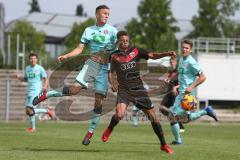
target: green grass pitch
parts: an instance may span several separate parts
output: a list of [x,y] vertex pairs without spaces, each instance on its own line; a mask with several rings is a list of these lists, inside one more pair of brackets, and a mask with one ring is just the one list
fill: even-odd
[[[152,129],[150,124],[140,124],[139,127],[135,128],[130,124],[120,123],[113,132],[109,141],[105,143],[101,142],[101,135],[107,125],[108,124],[100,124],[89,146],[84,146],[80,143],[88,127],[88,124],[80,122],[78,123],[39,122],[37,125],[37,133],[25,133],[26,123],[6,123],[0,122],[0,159],[3,160],[207,160],[240,160],[240,124],[233,123],[227,124],[221,123],[217,124],[203,123],[195,123],[187,124],[185,133],[182,133],[184,144],[180,146],[172,146],[175,153],[172,155],[167,154],[159,150],[159,142]],[[171,142],[172,136],[170,132],[170,128],[168,124],[164,124],[163,126],[167,142]]]

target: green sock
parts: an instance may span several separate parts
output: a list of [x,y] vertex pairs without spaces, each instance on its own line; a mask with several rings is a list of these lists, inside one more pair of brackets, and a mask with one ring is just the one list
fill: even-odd
[[89,132],[92,132],[93,133],[98,124],[99,123],[101,114],[100,113],[95,111],[95,109],[93,110],[93,114],[89,127]]
[[202,117],[202,116],[207,114],[207,111],[205,110],[200,110],[202,111],[195,112],[191,112],[189,115],[190,120],[192,121],[197,119],[201,117]]
[[61,91],[51,90],[53,91],[48,91],[46,96],[48,97],[46,98],[55,97],[62,97],[63,95],[62,91]]
[[171,130],[173,135],[174,135],[176,143],[177,142],[183,143],[182,142],[180,135],[180,128],[178,123],[174,123],[176,124],[171,124]]
[[36,129],[35,115],[31,115],[33,116],[29,116],[29,122],[32,129]]
[[35,108],[34,110],[36,114],[39,113],[47,113],[47,109],[43,108]]

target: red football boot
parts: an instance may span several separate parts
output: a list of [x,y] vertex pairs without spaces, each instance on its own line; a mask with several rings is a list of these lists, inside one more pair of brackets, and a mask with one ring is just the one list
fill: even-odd
[[101,138],[103,142],[107,142],[112,132],[112,129],[111,131],[108,127],[104,132]]
[[166,152],[170,154],[173,154],[175,152],[166,144],[162,146],[161,145],[161,150]]

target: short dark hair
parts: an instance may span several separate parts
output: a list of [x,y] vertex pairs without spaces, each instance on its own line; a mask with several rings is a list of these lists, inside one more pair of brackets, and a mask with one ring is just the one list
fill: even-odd
[[129,36],[127,32],[125,31],[119,31],[117,34],[117,39],[118,39],[123,36]]
[[96,7],[95,13],[97,13],[98,10],[103,9],[111,9],[106,5],[98,5],[100,6]]
[[38,55],[36,53],[32,52],[29,54],[29,60],[31,56],[32,58],[34,55],[37,59],[38,57]]
[[190,45],[191,49],[192,48],[193,44],[191,40],[187,39],[186,39],[182,41],[182,44],[185,43],[189,45]]

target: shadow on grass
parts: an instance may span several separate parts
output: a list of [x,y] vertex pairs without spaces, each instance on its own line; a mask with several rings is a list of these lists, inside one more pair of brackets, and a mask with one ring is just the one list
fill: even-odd
[[28,148],[13,148],[10,150],[15,151],[22,151],[39,152],[78,152],[95,153],[99,153],[104,152],[102,153],[107,152],[112,153],[116,152],[117,153],[122,152],[127,153],[125,152],[132,153],[137,153],[150,152],[148,153],[152,152],[157,152],[155,151],[136,150],[119,150],[119,149],[114,150],[109,149],[101,150],[89,148],[89,150],[81,149],[64,149],[60,148],[62,149],[52,148],[30,148],[26,147]]
[[160,145],[160,143],[158,142],[139,142],[129,141],[126,141],[122,142],[109,142],[107,143],[117,144],[126,145],[124,144],[129,145]]

